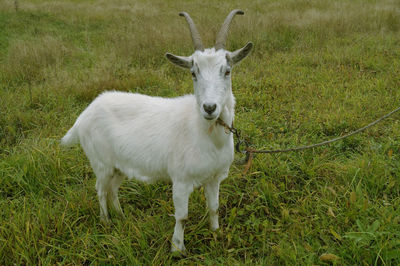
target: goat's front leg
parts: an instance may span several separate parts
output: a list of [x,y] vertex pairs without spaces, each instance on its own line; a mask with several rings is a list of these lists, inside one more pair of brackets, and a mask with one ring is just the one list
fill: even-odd
[[185,252],[184,239],[184,235],[183,220],[187,219],[188,211],[188,203],[190,194],[193,190],[193,186],[181,183],[173,183],[173,199],[175,210],[175,216],[176,222],[172,239],[172,243],[171,252],[179,251],[183,253]]
[[209,210],[210,220],[210,226],[211,230],[216,231],[219,227],[218,218],[219,196],[219,190],[220,182],[218,178],[216,178],[210,182],[205,184],[204,188],[205,190],[205,194],[207,201],[207,205]]

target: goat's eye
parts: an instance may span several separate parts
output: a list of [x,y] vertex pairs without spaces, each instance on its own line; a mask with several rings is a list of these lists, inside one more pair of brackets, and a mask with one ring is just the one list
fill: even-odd
[[229,76],[231,72],[229,71],[231,70],[227,70],[225,73],[225,76]]
[[196,79],[196,75],[195,72],[191,72],[192,77],[195,79]]

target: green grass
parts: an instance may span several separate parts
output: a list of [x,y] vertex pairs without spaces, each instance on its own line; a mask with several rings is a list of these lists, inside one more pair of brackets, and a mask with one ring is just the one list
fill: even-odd
[[196,264],[276,264],[400,265],[400,124],[398,115],[361,134],[329,146],[297,153],[257,156],[247,176],[242,174],[243,166],[232,165],[229,178],[221,185],[220,232],[209,231],[203,190],[196,191],[191,195],[185,233],[188,257],[174,258],[169,252],[174,223],[170,184],[145,185],[137,182],[124,182],[120,191],[120,200],[127,219],[113,218],[112,225],[104,226],[99,221],[99,208],[94,186],[95,177],[81,148],[60,149],[58,142],[84,108],[102,91],[114,89],[170,97],[191,93],[192,86],[189,74],[167,62],[163,55],[167,52],[188,56],[193,50],[187,27],[177,13],[184,10],[192,15],[207,46],[211,46],[224,17],[233,8],[244,8],[246,15],[236,17],[229,34],[228,47],[232,51],[252,40],[255,45],[254,52],[233,72],[233,85],[237,103],[235,125],[251,138],[254,146],[261,148],[281,148],[313,143],[332,138],[363,126],[398,106],[400,98],[400,4],[396,1],[325,1],[321,0],[231,1],[227,2],[203,1],[53,1],[19,1],[19,11],[15,12],[13,0],[0,2],[0,264]]

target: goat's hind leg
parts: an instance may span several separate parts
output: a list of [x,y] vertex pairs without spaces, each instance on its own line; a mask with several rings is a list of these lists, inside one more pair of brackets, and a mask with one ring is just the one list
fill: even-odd
[[110,181],[110,184],[108,192],[108,197],[109,201],[112,205],[113,209],[120,215],[124,218],[126,218],[125,217],[121,208],[118,196],[118,191],[121,184],[125,178],[125,175],[120,172],[119,170],[115,169],[112,177]]
[[100,218],[102,222],[109,222],[109,216],[107,208],[107,196],[113,171],[113,169],[112,168],[108,168],[104,166],[98,166],[96,167],[92,167],[94,171],[97,178],[96,183],[96,188],[99,200],[100,206]]

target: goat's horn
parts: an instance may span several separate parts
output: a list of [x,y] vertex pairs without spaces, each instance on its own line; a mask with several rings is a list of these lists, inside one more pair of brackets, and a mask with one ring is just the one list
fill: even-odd
[[233,18],[236,14],[243,15],[244,13],[242,10],[236,9],[232,11],[231,11],[227,17],[226,18],[217,36],[215,45],[215,49],[217,50],[221,49],[225,49],[225,45],[229,28],[231,22]]
[[185,12],[180,12],[179,14],[180,16],[184,16],[186,20],[189,25],[190,30],[192,39],[194,46],[195,50],[205,51],[202,43],[201,38],[198,31],[197,30],[195,25],[189,14]]

